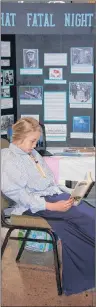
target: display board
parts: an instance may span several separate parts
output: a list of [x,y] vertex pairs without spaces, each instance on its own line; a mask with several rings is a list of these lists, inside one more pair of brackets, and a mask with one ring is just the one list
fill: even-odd
[[30,34],[34,35],[39,34],[65,34],[70,35],[79,34],[77,35],[84,34],[91,34],[94,29],[96,19],[95,8],[95,4],[81,3],[56,4],[42,3],[23,3],[2,2],[1,9],[1,20],[2,34]]
[[1,38],[1,136],[3,137],[7,137],[7,132],[8,126],[14,123],[15,120],[16,122],[17,116],[17,108],[16,89],[16,58],[15,39],[15,35],[2,35]]
[[39,120],[45,125],[47,146],[62,146],[79,146],[81,142],[81,146],[93,146],[94,126],[94,39],[90,36],[82,36],[82,41],[80,36],[76,36],[56,35],[36,35],[34,41],[34,36],[30,35],[16,35],[16,51],[17,73],[17,77],[18,83],[17,92],[18,108],[17,113],[19,118],[22,114],[39,115]]
[[[94,22],[95,18],[94,9],[94,5],[77,5],[43,4],[14,4],[14,9],[12,14],[12,6],[6,3],[2,5],[1,21],[2,27],[2,33],[10,33],[15,33],[16,47],[16,80],[17,102],[17,119],[26,115],[36,117],[41,123],[45,125],[47,147],[54,147],[75,146],[88,147],[94,146],[94,107],[95,84],[94,80],[95,76],[94,69]],[[7,91],[7,95],[9,95],[5,82],[1,91]],[[10,56],[10,46],[8,45],[8,51]],[[12,71],[10,72],[13,77]]]

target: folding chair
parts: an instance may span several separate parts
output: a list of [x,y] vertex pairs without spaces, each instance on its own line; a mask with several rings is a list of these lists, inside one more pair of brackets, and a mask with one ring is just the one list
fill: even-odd
[[[53,246],[54,262],[56,278],[57,287],[58,295],[62,295],[62,290],[60,274],[60,264],[58,250],[57,244],[58,240],[58,238],[54,231],[53,231],[51,227],[46,220],[40,217],[35,217],[24,215],[19,216],[13,215],[12,214],[8,220],[8,216],[6,216],[5,211],[4,209],[9,207],[12,202],[9,198],[7,199],[4,194],[1,194],[1,208],[2,206],[1,215],[1,223],[2,227],[4,227],[8,228],[8,230],[2,245],[1,252],[1,258],[3,255],[9,239],[14,240],[20,240],[23,242],[22,243],[16,258],[16,262],[18,262],[19,261],[24,249],[26,242],[26,241],[41,242],[51,243]],[[51,236],[52,242],[51,240],[41,239],[34,239],[28,238],[29,235],[31,230],[42,231],[49,234]],[[15,230],[16,229],[21,229],[26,230],[26,233],[24,238],[20,237],[14,237],[10,236],[13,230]]]

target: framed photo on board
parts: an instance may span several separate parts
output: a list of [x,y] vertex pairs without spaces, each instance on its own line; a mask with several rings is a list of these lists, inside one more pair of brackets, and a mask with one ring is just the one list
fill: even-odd
[[11,57],[11,46],[10,41],[1,41],[1,57]]
[[59,80],[57,79],[62,80],[63,78],[63,69],[61,68],[50,68],[49,71],[49,79],[51,79],[56,80],[54,79]]
[[39,49],[23,49],[23,67],[26,68],[38,68],[39,66],[38,50]]
[[3,73],[3,85],[14,85],[14,74],[13,70],[4,70]]
[[89,75],[89,73],[93,73],[93,48],[91,47],[73,47],[75,48],[71,48],[71,73],[80,73],[84,74],[88,73]]
[[12,114],[8,115],[10,114],[1,116],[1,135],[3,135],[7,134],[7,132],[8,126],[13,124],[14,122],[14,115]]
[[10,96],[10,86],[2,86],[1,89],[1,98],[9,98]]
[[93,96],[93,83],[91,82],[70,82],[69,85],[69,103],[71,108],[92,108]]
[[1,67],[6,67],[10,66],[10,59],[1,59]]
[[43,94],[43,87],[41,86],[20,86],[19,90],[20,100],[20,104],[27,104],[25,105],[31,104],[29,105],[33,104],[31,105],[35,104],[34,105],[42,104]]

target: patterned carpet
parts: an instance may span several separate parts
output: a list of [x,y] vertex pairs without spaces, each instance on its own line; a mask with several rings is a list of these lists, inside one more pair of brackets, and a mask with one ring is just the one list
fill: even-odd
[[21,306],[80,306],[95,306],[94,295],[92,291],[87,292],[77,295],[73,295],[69,297],[63,295],[58,297],[56,285],[55,274],[53,265],[53,261],[52,252],[39,254],[37,253],[33,253],[24,251],[21,261],[19,265],[16,264],[15,259],[17,252],[18,246],[17,242],[10,241],[6,250],[3,257],[2,266],[2,306],[10,307]]

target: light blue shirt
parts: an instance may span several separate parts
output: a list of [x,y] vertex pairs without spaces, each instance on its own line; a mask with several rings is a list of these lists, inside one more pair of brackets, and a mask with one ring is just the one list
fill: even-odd
[[38,170],[35,161],[31,159],[31,158],[27,153],[23,151],[15,145],[11,143],[9,147],[1,150],[1,189],[4,194],[15,202],[15,206],[13,208],[12,214],[21,215],[26,210],[30,209],[32,213],[36,213],[38,211],[46,209],[46,202],[44,198],[47,195],[60,194],[61,192],[55,182],[54,176],[52,172],[49,168],[44,160],[40,155],[35,149],[32,150],[32,154],[36,159],[39,163],[44,171],[46,177],[44,178]]

